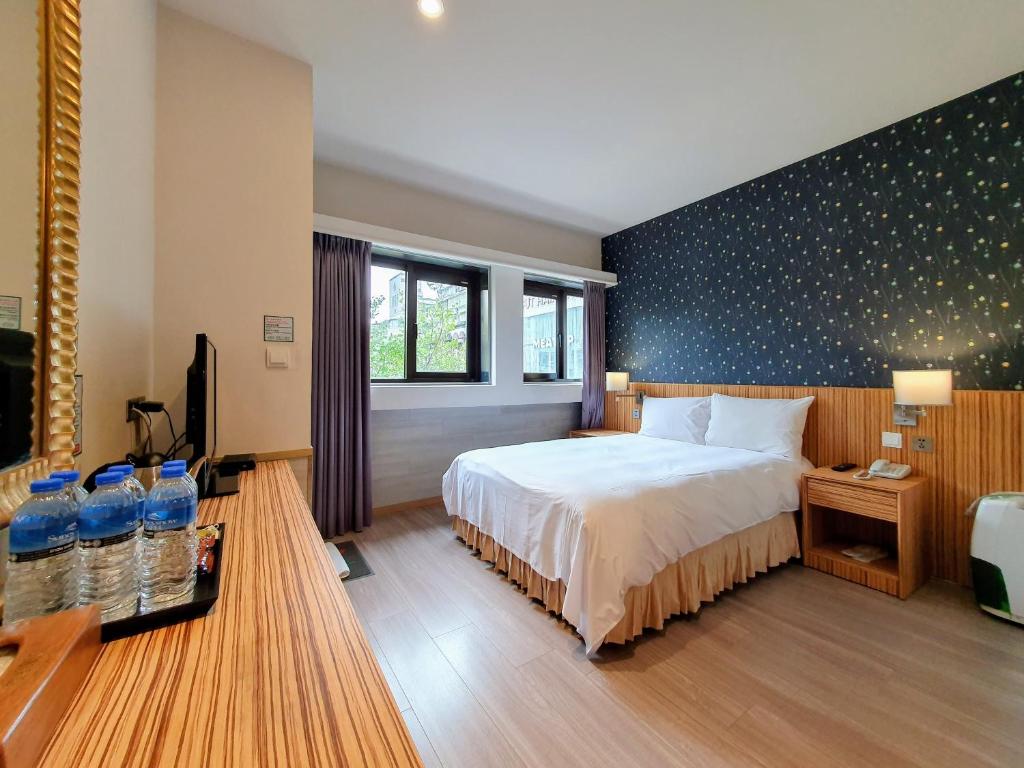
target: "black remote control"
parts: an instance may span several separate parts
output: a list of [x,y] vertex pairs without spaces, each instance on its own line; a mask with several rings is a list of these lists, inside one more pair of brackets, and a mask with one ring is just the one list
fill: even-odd
[[856,467],[857,465],[853,463],[840,463],[830,468],[834,471],[839,472],[845,472],[852,469]]

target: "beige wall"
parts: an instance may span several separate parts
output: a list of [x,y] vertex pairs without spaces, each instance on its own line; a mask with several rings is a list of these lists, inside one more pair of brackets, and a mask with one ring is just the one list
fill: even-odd
[[3,100],[0,110],[0,295],[20,297],[21,301],[20,330],[31,331],[35,329],[36,287],[39,261],[37,244],[39,179],[38,156],[38,105],[36,7],[32,2],[4,0],[0,5],[0,90]]
[[596,269],[601,269],[600,237],[582,232],[511,214],[349,169],[318,162],[315,166],[314,210],[319,213],[428,236]]
[[132,446],[132,433],[125,420],[125,402],[130,396],[149,395],[151,380],[154,222],[154,97],[156,8],[152,1],[125,3],[118,0],[90,0],[82,4],[83,90],[83,133],[82,140],[78,368],[83,377],[83,453],[78,458],[79,466],[89,472],[102,462],[122,457]]
[[[312,120],[312,75],[310,66],[160,6],[157,29],[156,233],[154,395],[172,405],[179,429],[183,426],[185,370],[193,355],[195,332],[207,332],[218,348],[219,420],[218,454],[300,448],[310,445],[310,414],[312,275],[311,240],[313,201]],[[264,313],[295,317],[295,344],[289,344],[293,364],[286,370],[266,369],[262,326]]]
[[[208,332],[219,348],[220,417],[218,453],[279,450],[309,446],[312,211],[582,266],[599,267],[599,238],[342,169],[316,165],[314,198],[311,72],[309,66],[152,3],[133,4],[129,11],[114,0],[91,0],[85,11],[85,115],[81,371],[85,374],[85,454],[81,463],[87,469],[132,447],[123,417],[124,401],[135,394],[168,401],[179,430],[183,427],[185,369],[192,358],[195,332]],[[267,370],[262,332],[263,314],[294,315],[297,327],[291,369]],[[167,433],[159,431],[158,449]]]

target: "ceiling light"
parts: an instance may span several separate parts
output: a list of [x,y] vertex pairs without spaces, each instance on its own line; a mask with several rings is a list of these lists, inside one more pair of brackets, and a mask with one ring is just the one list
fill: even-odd
[[440,17],[444,12],[444,6],[442,0],[418,0],[417,3],[419,10],[424,16],[433,19]]

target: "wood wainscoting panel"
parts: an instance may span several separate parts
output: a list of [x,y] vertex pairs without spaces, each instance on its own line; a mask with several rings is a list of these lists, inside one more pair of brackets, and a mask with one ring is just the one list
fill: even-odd
[[[784,386],[679,384],[631,382],[629,392],[658,397],[706,396],[715,393],[742,397],[795,398],[814,395],[816,399],[810,411],[804,435],[804,455],[817,466],[849,461],[865,467],[876,458],[912,465],[914,474],[929,477],[928,496],[930,531],[926,534],[934,576],[969,585],[969,551],[972,520],[964,513],[974,499],[986,493],[1024,490],[1024,391],[955,390],[952,407],[930,407],[915,427],[894,426],[892,389]],[[632,417],[636,399],[617,393],[606,394],[605,428],[638,432],[641,420]],[[903,449],[882,448],[881,431],[895,431],[903,434]],[[935,438],[934,453],[915,452],[911,449],[913,438],[923,436]]]
[[565,438],[580,422],[580,403],[576,402],[490,406],[426,408],[374,411],[371,426],[372,499],[375,507],[391,508],[408,502],[437,496],[441,491],[441,478],[458,454],[475,449]]

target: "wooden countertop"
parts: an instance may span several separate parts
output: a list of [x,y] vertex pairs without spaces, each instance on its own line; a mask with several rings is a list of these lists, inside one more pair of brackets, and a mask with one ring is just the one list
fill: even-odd
[[422,766],[420,759],[341,583],[333,569],[294,476],[286,462],[266,462],[242,476],[240,494],[201,503],[200,523],[226,522],[220,598],[206,617],[107,644],[57,730],[41,763],[46,766],[122,766],[139,765],[224,766]]

